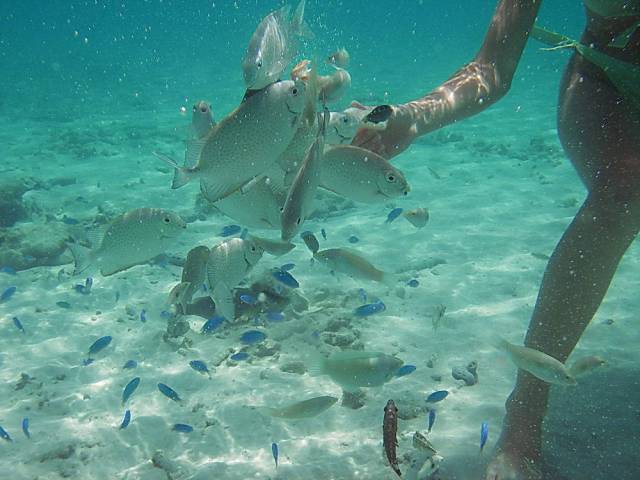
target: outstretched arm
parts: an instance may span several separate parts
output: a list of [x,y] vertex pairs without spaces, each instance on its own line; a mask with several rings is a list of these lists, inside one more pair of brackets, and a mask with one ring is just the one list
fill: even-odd
[[351,143],[375,151],[388,158],[395,156],[407,148],[416,137],[430,132],[448,124],[482,111],[504,96],[509,89],[518,63],[541,4],[541,0],[500,0],[497,7],[482,46],[473,61],[464,66],[442,85],[423,97],[404,104],[394,105],[387,126],[384,130],[362,129]]

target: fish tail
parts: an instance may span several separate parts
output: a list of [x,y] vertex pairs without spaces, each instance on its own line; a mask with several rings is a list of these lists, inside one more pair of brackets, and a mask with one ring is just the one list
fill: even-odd
[[304,19],[305,0],[301,0],[296,8],[291,24],[291,26],[293,33],[307,39],[311,40],[315,38],[315,34],[313,33],[308,25]]
[[309,358],[307,367],[308,371],[311,376],[322,376],[325,372],[326,359],[319,353],[315,353]]
[[196,175],[196,170],[193,168],[180,167],[172,158],[168,156],[158,152],[153,152],[154,155],[169,165],[174,168],[174,175],[171,188],[173,189],[177,189],[185,185],[191,181]]
[[492,340],[492,345],[499,350],[504,351],[508,351],[508,348],[510,344],[507,340],[499,336]]
[[73,274],[78,275],[84,271],[91,265],[92,261],[92,250],[77,243],[68,243],[67,247],[70,251],[73,257],[74,261],[74,270]]

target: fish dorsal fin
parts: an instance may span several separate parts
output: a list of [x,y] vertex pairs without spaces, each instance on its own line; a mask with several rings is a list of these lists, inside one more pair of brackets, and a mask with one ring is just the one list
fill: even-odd
[[295,10],[291,23],[291,29],[293,33],[304,38],[311,40],[315,38],[315,36],[304,19],[305,0],[301,0]]
[[[188,167],[192,167],[198,164],[201,154],[209,134],[208,134],[200,138],[192,138],[187,141],[186,144],[185,156],[184,165]],[[212,129],[216,127],[212,127]]]

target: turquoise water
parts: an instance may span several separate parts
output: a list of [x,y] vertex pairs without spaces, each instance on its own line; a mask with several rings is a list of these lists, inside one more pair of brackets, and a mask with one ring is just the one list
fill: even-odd
[[[514,385],[516,370],[492,345],[497,333],[521,344],[547,259],[586,194],[558,141],[555,121],[558,85],[568,54],[544,52],[532,41],[525,50],[509,95],[484,113],[419,139],[393,162],[411,183],[411,195],[378,203],[362,204],[323,192],[317,196],[316,213],[303,225],[318,236],[322,248],[353,247],[396,280],[388,286],[323,271],[297,236],[294,250],[281,257],[265,255],[239,286],[242,293],[272,292],[269,307],[283,312],[284,320],[238,305],[239,318],[206,336],[200,331],[212,308],[181,316],[166,302],[170,290],[180,280],[185,256],[196,245],[214,246],[223,241],[222,228],[243,222],[224,216],[198,197],[197,185],[171,191],[171,170],[151,153],[157,150],[182,160],[194,102],[209,101],[217,121],[239,105],[245,91],[240,63],[259,20],[282,4],[278,1],[131,2],[3,2],[0,6],[0,188],[0,293],[15,285],[16,293],[0,302],[0,423],[14,441],[0,440],[0,471],[14,479],[219,479],[387,479],[395,476],[382,454],[383,407],[393,397],[400,410],[398,430],[400,469],[408,472],[414,431],[427,434],[427,394],[440,389],[451,393],[438,407],[436,423],[428,436],[444,460],[431,479],[480,479],[499,436],[506,398]],[[304,42],[295,60],[325,56],[344,45],[351,55],[352,88],[330,110],[341,111],[354,99],[366,105],[406,102],[430,91],[476,54],[491,18],[495,2],[375,1],[308,1],[304,16],[317,38]],[[576,355],[601,355],[608,363],[573,389],[553,387],[544,445],[549,479],[637,479],[638,413],[637,246],[630,247],[604,303],[576,349]],[[189,226],[165,255],[108,277],[96,271],[75,277],[67,242],[127,211],[144,207],[164,208],[178,213]],[[343,405],[342,390],[326,376],[309,376],[310,353],[337,351],[341,347],[394,354],[417,371],[369,390],[353,404]],[[580,2],[545,2],[537,22],[576,38],[585,24]],[[259,414],[256,406],[278,407],[319,395],[335,395],[341,401],[315,418],[291,421]],[[383,220],[393,208],[429,208],[430,222],[420,230],[401,218],[386,226]],[[352,313],[362,302],[362,288],[370,299],[383,299],[387,310],[362,319]],[[451,369],[477,361],[480,381],[471,387],[451,377]],[[273,284],[272,269],[291,262],[299,290]],[[83,365],[91,342],[108,334],[114,341],[91,364]],[[239,335],[256,327],[267,335],[267,342],[243,346]],[[184,402],[174,403],[157,392],[158,381],[177,389]],[[142,382],[125,407],[121,403],[122,389],[137,375]],[[487,420],[491,431],[483,454],[478,453],[480,425]],[[208,363],[211,379],[188,366],[196,358]],[[249,233],[276,240],[280,232],[249,228]],[[128,407],[133,419],[126,429],[118,428]],[[193,433],[171,430],[175,423],[191,424]],[[30,440],[21,431],[21,420],[30,418]],[[272,455],[271,443],[280,445],[277,470]],[[138,361],[135,371],[121,368],[129,358]],[[440,327],[433,325],[441,306],[446,306]],[[81,288],[89,274],[94,282],[89,292]],[[247,361],[230,358],[239,351],[250,354]]]

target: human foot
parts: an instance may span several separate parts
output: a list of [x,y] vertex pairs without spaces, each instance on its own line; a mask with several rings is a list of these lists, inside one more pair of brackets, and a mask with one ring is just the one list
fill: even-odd
[[488,466],[485,480],[542,480],[542,475],[538,463],[526,457],[516,450],[508,451],[505,449],[498,449]]

